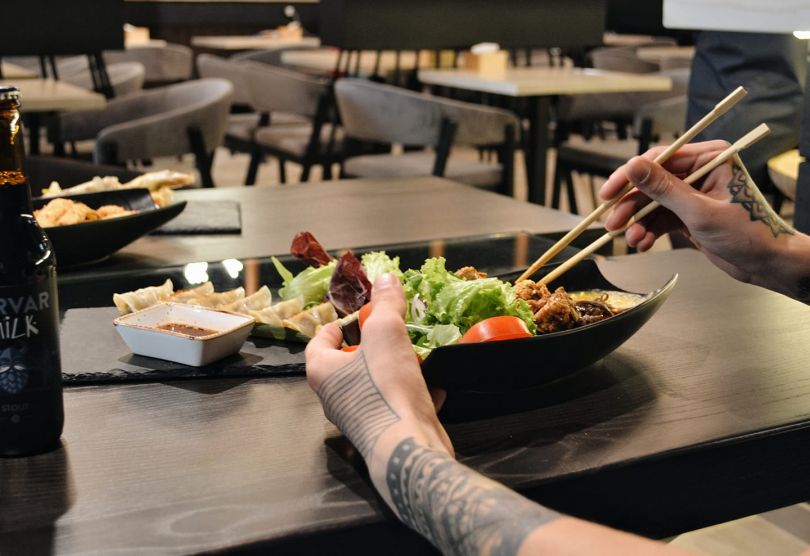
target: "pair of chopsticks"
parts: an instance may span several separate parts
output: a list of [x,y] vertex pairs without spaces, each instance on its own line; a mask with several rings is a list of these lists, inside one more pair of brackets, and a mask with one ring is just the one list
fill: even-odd
[[[634,189],[634,184],[628,183],[614,198],[601,204],[580,223],[556,243],[531,265],[515,282],[520,282],[529,278],[566,247],[603,214],[614,206],[628,193]],[[666,149],[653,160],[661,165],[675,153],[717,119],[726,113],[746,95],[747,91],[742,87],[738,87]],[[540,283],[546,284],[554,280],[617,236],[660,206],[658,202],[651,202],[635,214],[624,228],[605,234],[541,279]],[[738,153],[771,132],[766,124],[761,124],[718,155],[710,162],[686,178],[685,182],[691,184],[697,181]]]

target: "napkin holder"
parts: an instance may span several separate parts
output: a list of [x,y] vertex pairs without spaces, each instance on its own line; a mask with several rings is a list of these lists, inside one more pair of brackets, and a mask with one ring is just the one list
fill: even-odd
[[465,58],[465,66],[467,70],[479,73],[490,74],[504,73],[507,70],[509,61],[508,51],[504,50],[500,50],[493,52],[480,53],[470,52],[466,53]]

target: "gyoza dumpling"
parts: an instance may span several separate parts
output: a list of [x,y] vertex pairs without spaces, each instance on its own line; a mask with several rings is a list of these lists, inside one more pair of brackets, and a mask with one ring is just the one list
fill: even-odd
[[338,316],[334,306],[329,302],[327,302],[303,311],[283,321],[284,327],[298,331],[309,337],[314,337],[321,326],[337,320]]
[[233,290],[226,291],[193,298],[186,301],[187,304],[210,308],[215,308],[232,303],[245,297],[245,292],[244,288],[240,287]]
[[173,171],[168,169],[166,170],[150,172],[137,177],[123,185],[124,188],[148,188],[151,192],[163,187],[180,187],[190,185],[194,183],[194,177],[190,174]]
[[147,287],[134,291],[121,294],[114,294],[113,301],[121,314],[126,314],[150,307],[168,299],[173,294],[173,284],[169,278],[161,286]]
[[217,307],[220,309],[248,315],[251,310],[257,311],[270,306],[272,302],[272,294],[270,290],[267,286],[262,286],[258,291],[251,295],[242,299]]
[[196,287],[175,292],[171,297],[171,301],[179,303],[186,303],[190,300],[210,295],[214,293],[214,286],[210,281],[202,284]]
[[303,296],[297,297],[260,310],[249,310],[248,314],[254,318],[257,322],[274,326],[283,327],[283,321],[303,311],[304,305]]

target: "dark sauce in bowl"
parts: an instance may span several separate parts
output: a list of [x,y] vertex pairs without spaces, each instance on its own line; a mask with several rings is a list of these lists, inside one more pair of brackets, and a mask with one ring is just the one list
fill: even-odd
[[170,322],[163,324],[157,326],[158,329],[170,332],[196,337],[203,337],[218,333],[214,330],[187,324]]

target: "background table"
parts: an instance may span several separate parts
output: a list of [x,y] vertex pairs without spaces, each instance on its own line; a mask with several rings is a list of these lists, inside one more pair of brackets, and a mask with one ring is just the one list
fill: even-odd
[[260,35],[236,36],[194,36],[191,40],[191,45],[199,50],[220,52],[226,55],[249,50],[264,50],[299,46],[306,47],[320,47],[320,40],[316,37],[290,38],[282,38],[259,34]]
[[13,83],[7,83],[16,86],[21,92],[21,108],[24,114],[50,112],[60,112],[103,109],[107,103],[104,95],[61,81],[50,79],[35,78],[37,79],[22,79]]
[[[31,154],[39,154],[39,132],[42,114],[46,116],[61,112],[103,109],[106,105],[106,98],[102,94],[60,81],[51,79],[33,78],[10,80],[0,80],[17,87],[21,94],[21,112],[26,119],[30,137],[34,139],[30,141],[29,150]],[[54,146],[57,153],[62,153],[62,145],[58,144]],[[51,125],[58,125],[58,121],[54,119]]]
[[577,216],[519,202],[507,197],[480,190],[441,178],[427,177],[389,180],[365,179],[291,185],[279,187],[223,188],[177,192],[177,198],[193,201],[238,200],[242,213],[242,235],[148,236],[130,245],[105,264],[77,271],[70,274],[112,272],[232,258],[241,259],[287,253],[294,233],[303,230],[311,231],[329,250],[362,245],[376,245],[468,236],[482,233],[526,231],[545,234],[564,233],[582,220]]
[[[499,401],[497,412],[485,397],[466,400],[490,418],[447,425],[461,461],[559,510],[650,535],[662,537],[805,500],[810,496],[810,385],[805,333],[810,327],[808,307],[778,295],[733,281],[692,250],[621,257],[601,265],[608,279],[635,291],[651,290],[677,271],[682,278],[667,304],[639,333],[603,362],[552,385]],[[4,509],[0,523],[0,551],[4,554],[70,554],[139,551],[174,554],[242,548],[284,554],[361,553],[416,554],[427,550],[425,544],[387,515],[340,436],[324,418],[318,400],[301,377],[281,379],[215,380],[68,389],[65,396],[67,420],[62,449],[33,458],[0,460],[0,491]]]
[[512,68],[503,73],[485,74],[463,70],[419,70],[419,80],[428,85],[440,86],[513,97],[523,97],[530,100],[528,116],[530,123],[526,153],[527,177],[530,203],[545,204],[546,188],[546,159],[549,145],[548,136],[550,97],[558,95],[628,92],[666,91],[672,88],[672,82],[668,77],[574,68]]

